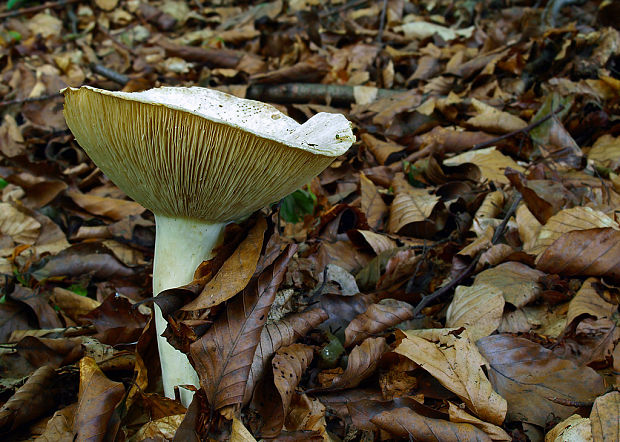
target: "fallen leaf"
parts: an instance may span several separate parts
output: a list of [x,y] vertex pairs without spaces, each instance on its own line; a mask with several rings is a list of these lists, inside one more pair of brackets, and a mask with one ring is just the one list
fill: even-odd
[[475,128],[480,129],[494,133],[506,133],[520,130],[526,127],[527,123],[521,119],[509,113],[501,111],[472,97],[471,103],[477,114],[473,117],[467,120],[467,124]]
[[476,283],[472,287],[458,286],[455,291],[454,297],[448,308],[446,315],[446,327],[455,328],[464,327],[468,330],[473,342],[494,332],[500,325],[505,302],[501,290],[485,283]]
[[543,272],[533,269],[519,262],[507,262],[488,269],[481,272],[475,277],[475,284],[486,284],[500,290],[506,302],[511,304],[518,308],[525,306],[537,298],[542,292],[542,287],[539,281],[544,274]]
[[536,263],[537,268],[545,272],[572,276],[576,275],[609,277],[615,280],[620,280],[620,230],[609,227],[596,229],[572,231],[564,234],[558,239],[537,258]]
[[209,308],[222,303],[241,291],[247,285],[255,271],[262,249],[264,234],[267,228],[267,224],[264,218],[260,216],[246,238],[224,263],[217,273],[204,287],[202,291],[194,300],[182,307],[183,311],[191,311]]
[[545,436],[545,442],[583,441],[584,442],[592,441],[592,430],[590,420],[576,414],[559,423],[548,432]]
[[466,163],[472,163],[479,167],[483,178],[501,184],[509,184],[509,181],[504,174],[504,170],[508,168],[514,169],[523,173],[524,169],[520,166],[511,158],[497,151],[495,147],[490,147],[477,150],[471,150],[448,159],[444,160],[444,164],[449,165],[456,165]]
[[50,297],[50,301],[64,312],[68,316],[77,323],[82,323],[81,316],[85,315],[101,305],[100,302],[85,296],[80,295],[68,290],[59,287],[55,287]]
[[368,179],[362,172],[360,174],[361,208],[362,212],[366,215],[367,221],[370,227],[375,230],[379,230],[383,225],[383,221],[388,212],[388,209],[376,187],[373,182]]
[[608,302],[599,294],[599,290],[604,290],[596,278],[588,278],[582,285],[579,290],[571,300],[568,307],[567,318],[567,324],[571,324],[577,318],[583,315],[587,315],[597,319],[606,318],[611,318],[613,314],[617,309],[617,305]]
[[618,162],[620,157],[620,137],[614,137],[608,133],[598,138],[594,143],[587,155],[588,159],[593,161],[599,165],[605,167],[612,169],[616,169],[619,164]]
[[278,259],[258,276],[253,278],[245,289],[234,298],[228,301],[221,315],[201,338],[190,346],[190,355],[200,379],[200,383],[205,392],[211,407],[217,410],[228,405],[242,403],[248,376],[262,329],[267,319],[267,313],[275,297],[277,289],[283,280],[288,262],[297,249],[293,246],[289,246]]
[[117,428],[108,428],[117,407],[124,396],[125,389],[122,383],[109,380],[103,373],[92,358],[85,357],[80,360],[79,366],[80,370],[80,381],[78,397],[78,402],[73,424],[73,430],[78,440],[102,440],[104,436],[114,437]]
[[9,236],[14,241],[19,244],[34,244],[38,237],[41,228],[41,224],[33,218],[22,213],[10,203],[0,202],[0,234]]
[[137,341],[141,334],[147,322],[148,317],[140,313],[138,309],[134,308],[127,298],[115,294],[107,297],[99,306],[81,318],[93,324],[97,332],[95,336],[100,342],[113,345],[121,343],[132,343]]
[[104,216],[117,221],[129,216],[136,216],[144,212],[145,208],[133,201],[122,200],[114,198],[102,197],[94,195],[84,194],[77,191],[68,191],[67,194],[76,204],[85,210],[95,215]]
[[161,418],[152,420],[143,425],[134,436],[136,440],[142,441],[150,439],[153,440],[172,440],[185,415],[183,414],[167,416]]
[[240,419],[235,417],[233,420],[230,437],[230,442],[256,442],[256,440],[243,424]]
[[512,441],[512,438],[500,427],[481,420],[471,415],[451,402],[448,403],[449,408],[448,410],[450,422],[471,424],[483,431],[494,441]]
[[77,406],[77,402],[57,411],[48,421],[44,430],[38,439],[42,442],[75,442],[75,435],[73,431],[73,422]]
[[601,441],[606,442],[612,442],[620,439],[620,430],[618,426],[620,419],[620,393],[615,390],[595,399],[590,416],[593,440],[597,442]]
[[460,29],[454,29],[432,23],[421,21],[416,21],[414,22],[406,23],[395,28],[395,32],[403,32],[407,38],[423,40],[436,34],[446,41],[450,41],[460,37],[469,38],[473,33],[475,29],[473,26],[468,28]]
[[365,312],[355,317],[345,329],[345,346],[348,347],[359,343],[372,335],[376,335],[400,323],[413,317],[413,307],[409,304],[405,302],[392,299],[385,299],[376,304],[371,304]]
[[28,379],[24,385],[17,390],[13,396],[8,399],[0,409],[0,431],[7,432],[12,432],[26,422],[36,419],[48,413],[56,405],[56,391],[54,387],[54,382],[57,378],[56,371],[52,368],[48,366],[42,366],[35,371]]
[[482,369],[486,362],[470,339],[467,332],[455,333],[450,329],[431,329],[427,330],[410,330],[405,332],[406,337],[394,351],[408,358],[419,365],[434,377],[446,388],[451,391],[464,401],[469,409],[483,420],[499,425],[503,424],[507,407],[506,400],[496,393],[484,373]]
[[[494,387],[508,402],[507,421],[523,421],[543,427],[555,418],[566,418],[574,412],[575,408],[553,402],[548,398],[557,398],[569,401],[584,402],[592,400],[605,390],[603,379],[589,367],[580,367],[570,361],[555,357],[552,352],[533,342],[526,339],[507,335],[496,335],[483,338],[477,342],[478,347],[490,366],[489,377]],[[566,382],[567,379],[578,379],[580,382]]]
[[455,423],[444,420],[435,419],[422,416],[408,408],[399,408],[394,410],[384,412],[372,418],[371,422],[394,436],[401,438],[410,438],[417,440],[443,442],[478,441],[491,441],[492,439],[483,431],[467,423]]

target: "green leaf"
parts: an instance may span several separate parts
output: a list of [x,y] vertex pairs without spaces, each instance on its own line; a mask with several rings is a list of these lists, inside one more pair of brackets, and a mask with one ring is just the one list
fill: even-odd
[[73,284],[69,286],[68,289],[69,290],[81,296],[88,296],[88,293],[87,288],[85,288],[78,284]]
[[0,178],[0,189],[1,189],[5,188],[8,184],[8,182],[2,178]]
[[304,215],[311,214],[314,212],[314,208],[317,200],[315,195],[313,193],[303,190],[296,190],[296,191],[284,198],[282,201],[280,209],[280,213],[282,217],[286,222],[295,223],[299,222]]
[[29,0],[9,0],[7,3],[7,10],[11,10],[19,7],[26,3]]

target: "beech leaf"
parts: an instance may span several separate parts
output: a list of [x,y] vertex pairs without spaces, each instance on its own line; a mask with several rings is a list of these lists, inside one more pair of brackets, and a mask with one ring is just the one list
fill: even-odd
[[370,305],[365,312],[355,317],[349,324],[345,330],[345,346],[350,346],[358,343],[370,336],[378,334],[397,324],[413,317],[413,307],[409,304],[405,302],[391,299],[384,299],[378,303]]

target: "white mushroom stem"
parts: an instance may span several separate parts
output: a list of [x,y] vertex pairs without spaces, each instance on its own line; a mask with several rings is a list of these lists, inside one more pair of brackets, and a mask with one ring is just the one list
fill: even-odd
[[[153,276],[153,290],[154,296],[166,289],[175,288],[190,283],[193,279],[194,272],[201,262],[211,258],[212,250],[221,242],[223,229],[226,223],[212,224],[197,220],[184,218],[178,218],[156,215],[156,237]],[[164,391],[165,395],[170,398],[174,398],[174,386],[190,384],[199,387],[199,380],[197,374],[184,354],[174,348],[161,335],[166,328],[167,322],[163,317],[159,307],[155,306],[155,314],[157,337]],[[188,390],[180,388],[181,402],[186,406],[190,404],[193,394]]]

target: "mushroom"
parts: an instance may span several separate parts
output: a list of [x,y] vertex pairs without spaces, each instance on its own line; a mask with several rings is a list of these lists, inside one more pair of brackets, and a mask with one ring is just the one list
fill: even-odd
[[[225,225],[230,222],[241,220],[270,203],[277,201],[303,185],[323,170],[338,156],[346,152],[355,139],[349,122],[340,114],[319,113],[301,125],[269,104],[239,98],[208,88],[163,87],[135,93],[113,92],[85,86],[63,89],[65,100],[64,114],[68,125],[77,140],[98,167],[126,194],[154,213],[156,222],[156,239],[153,274],[153,294],[192,282],[195,269],[203,261],[211,258],[212,249],[221,242]],[[154,306],[159,351],[165,395],[173,398],[175,386],[187,384],[199,386],[198,377],[185,355],[174,348],[161,336],[167,325],[158,307]],[[187,405],[193,396],[189,390],[181,389],[181,401]]]

